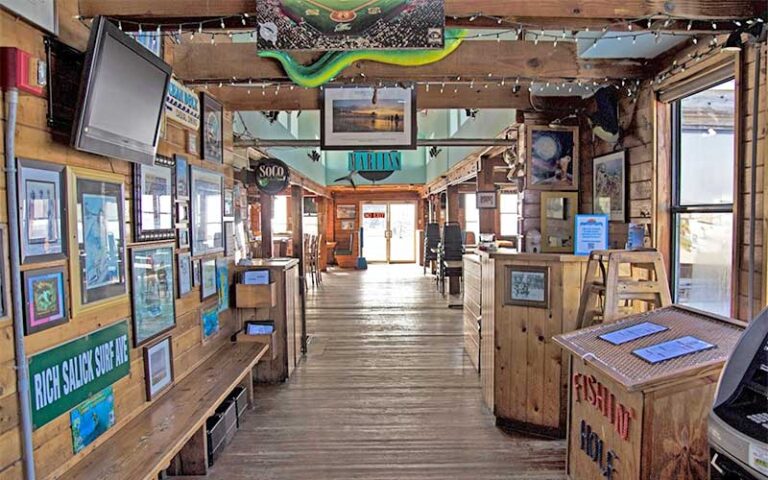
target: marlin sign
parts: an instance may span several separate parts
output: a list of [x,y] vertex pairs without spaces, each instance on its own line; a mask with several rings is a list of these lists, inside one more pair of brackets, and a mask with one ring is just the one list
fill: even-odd
[[402,154],[397,151],[355,151],[348,154],[348,161],[349,179],[343,177],[335,181],[340,181],[345,179],[350,180],[355,173],[368,180],[373,182],[383,180],[391,176],[393,172],[402,170]]

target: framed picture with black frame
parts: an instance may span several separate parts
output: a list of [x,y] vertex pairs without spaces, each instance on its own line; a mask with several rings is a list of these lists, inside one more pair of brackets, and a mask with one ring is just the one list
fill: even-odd
[[416,150],[417,146],[416,92],[412,85],[407,86],[357,87],[328,86],[323,89],[321,104],[321,150],[388,149]]
[[476,194],[476,209],[493,209],[497,208],[497,191],[477,191]]
[[223,105],[211,96],[203,92],[201,95],[202,129],[200,154],[202,159],[208,161],[219,164],[223,163]]
[[167,157],[157,156],[153,165],[134,164],[134,193],[133,197],[134,241],[139,242],[173,239],[175,235],[174,206],[175,163],[173,159]]
[[18,159],[18,177],[19,219],[21,259],[22,264],[50,261],[64,259],[67,255],[65,169],[63,165],[24,159]]

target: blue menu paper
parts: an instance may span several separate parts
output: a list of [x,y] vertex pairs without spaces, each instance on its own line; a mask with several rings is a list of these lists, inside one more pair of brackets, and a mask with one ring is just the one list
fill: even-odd
[[716,346],[692,336],[686,336],[651,346],[635,350],[631,353],[652,364],[656,364],[667,360],[694,353],[714,348]]
[[670,328],[650,322],[644,322],[635,325],[600,335],[599,338],[614,345],[621,345],[650,335],[668,330]]

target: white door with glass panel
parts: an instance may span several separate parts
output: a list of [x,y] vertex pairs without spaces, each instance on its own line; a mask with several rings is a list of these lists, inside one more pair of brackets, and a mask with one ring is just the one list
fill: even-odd
[[416,203],[363,203],[362,208],[363,246],[363,254],[368,262],[411,263],[416,261]]

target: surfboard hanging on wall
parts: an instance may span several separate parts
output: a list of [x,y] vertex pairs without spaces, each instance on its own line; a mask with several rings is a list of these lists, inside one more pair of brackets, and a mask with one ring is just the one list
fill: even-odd
[[391,49],[443,49],[445,23],[444,0],[262,0],[257,2],[257,20],[259,31],[257,45],[259,50],[297,50],[301,49],[324,50]]

